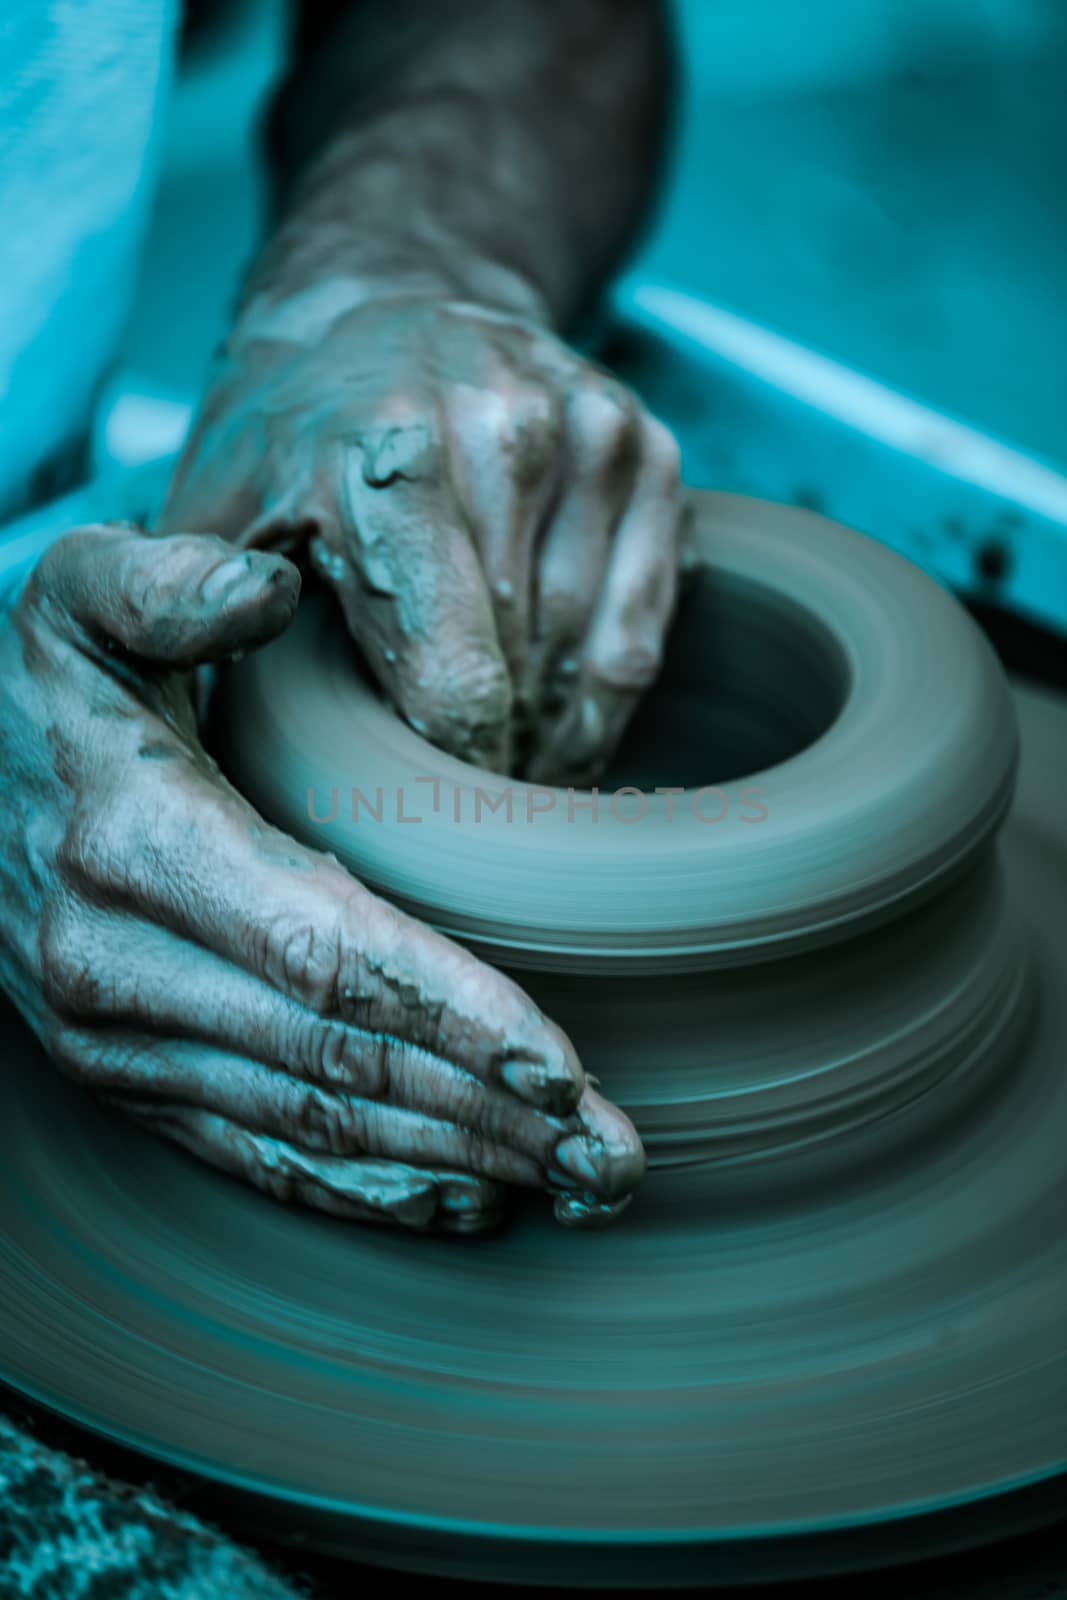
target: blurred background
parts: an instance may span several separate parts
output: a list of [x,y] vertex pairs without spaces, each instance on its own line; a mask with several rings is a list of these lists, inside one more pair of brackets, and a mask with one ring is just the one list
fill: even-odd
[[[687,79],[674,168],[658,222],[633,266],[641,275],[689,288],[1067,468],[1067,7],[1059,0],[739,0],[673,0]],[[211,344],[223,331],[236,274],[256,239],[259,192],[254,171],[252,121],[282,57],[284,7],[275,0],[237,0],[209,9],[189,35],[169,122],[165,171],[126,348],[126,364],[155,391],[195,394]]]
[[661,224],[644,257],[649,274],[677,280],[1025,448],[1067,466],[1067,183],[1067,7],[1058,0],[846,0],[684,0],[677,7],[690,86],[676,174]]
[[[1067,273],[1067,188],[1061,178],[1067,142],[1067,4],[1057,0],[673,0],[682,68],[673,156],[656,216],[613,291],[594,348],[677,432],[687,481],[812,508],[874,536],[922,565],[975,608],[1010,666],[1067,683]],[[186,0],[183,50],[154,152],[161,170],[119,359],[96,405],[89,488],[29,518],[7,538],[8,565],[62,525],[106,514],[151,518],[191,419],[215,345],[226,332],[238,282],[264,231],[258,123],[285,56],[285,0]],[[86,304],[48,334],[60,357],[70,340],[108,339],[116,308]],[[8,235],[32,253],[33,227]],[[121,165],[122,129],[115,124],[115,166]]]
[[[1067,140],[1067,5],[1057,0],[673,0],[683,71],[674,156],[657,215],[615,295],[616,326],[602,352],[679,433],[688,481],[810,506],[872,534],[926,567],[981,609],[1067,633],[1067,188],[1062,179]],[[163,170],[120,367],[99,408],[94,471],[133,466],[177,449],[262,223],[256,123],[284,55],[285,7],[281,0],[204,0],[192,7],[166,128]]]

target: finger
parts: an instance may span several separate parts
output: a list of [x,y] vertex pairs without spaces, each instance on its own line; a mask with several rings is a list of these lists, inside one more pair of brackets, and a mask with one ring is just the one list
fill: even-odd
[[[399,1081],[400,1105],[332,1091],[299,1081],[249,1058],[193,1042],[113,1029],[102,1031],[70,1029],[54,1032],[49,1046],[61,1066],[100,1092],[191,1106],[227,1117],[242,1126],[333,1157],[374,1156],[423,1166],[441,1165],[509,1183],[535,1187],[552,1186],[612,1201],[632,1191],[643,1176],[644,1159],[639,1140],[624,1115],[601,1100],[587,1105],[565,1126],[508,1103],[508,1098],[471,1081],[457,1087],[455,1068],[394,1041],[378,1041]],[[458,1096],[467,1116],[462,1124],[448,1119]]]
[[166,807],[158,807],[158,788],[149,785],[143,798],[128,784],[120,804],[71,831],[63,846],[64,871],[100,903],[125,909],[208,949],[318,1014],[422,1048],[540,1109],[562,1116],[575,1109],[585,1078],[571,1043],[510,979],[365,890],[331,858],[316,854],[264,824],[244,800],[217,778],[177,754],[170,773]]
[[[53,1042],[55,1053],[81,1065],[82,1074],[124,1088],[128,1061],[140,1072],[144,1061],[129,1041],[144,1034],[193,1041],[283,1071],[307,1083],[362,1099],[381,1099],[471,1128],[492,1141],[529,1154],[547,1168],[564,1134],[585,1131],[580,1111],[563,1119],[540,1112],[506,1089],[486,1084],[467,1071],[403,1039],[324,1017],[207,950],[187,943],[166,930],[110,911],[78,912],[66,930],[51,926],[47,936],[50,1002],[68,1030]],[[199,1058],[196,1053],[167,1054],[168,1093],[194,1094]],[[207,1087],[201,1103],[214,1107]],[[124,1052],[108,1048],[125,1038]],[[174,1075],[179,1065],[188,1075],[180,1081]]]
[[261,482],[265,458],[263,429],[251,423],[244,409],[236,409],[225,385],[214,384],[209,389],[168,486],[166,498],[154,526],[159,535],[187,532],[217,533],[233,544],[262,510]]
[[680,503],[678,446],[667,429],[646,415],[642,422],[641,456],[630,500],[620,521],[604,582],[582,651],[572,704],[546,738],[538,759],[538,770],[572,784],[590,781],[603,769],[613,752],[638,701],[656,677],[676,596]]
[[[275,453],[266,477],[260,461],[246,459],[254,430],[239,427],[230,452],[219,420],[203,419],[174,479],[159,528],[215,526],[245,547],[289,548],[307,539],[309,560],[317,575],[337,592],[350,630],[387,695],[412,726],[435,744],[478,765],[506,771],[509,755],[511,689],[477,553],[444,469],[442,453],[424,424],[390,422],[365,430],[354,443],[290,449],[284,460]],[[266,495],[266,481],[285,484],[283,492]]]
[[[584,1091],[575,1119],[581,1125],[584,1144],[595,1151],[596,1182],[589,1187],[599,1197],[617,1198],[631,1194],[641,1183],[647,1167],[646,1155],[637,1130],[625,1113],[589,1084]],[[561,1146],[557,1146],[554,1159],[557,1172],[572,1180],[576,1177],[574,1167],[566,1154],[561,1158]],[[560,1185],[565,1188],[575,1187],[573,1182]]]
[[530,385],[509,380],[494,389],[457,388],[448,399],[447,422],[451,460],[459,494],[480,553],[499,638],[516,699],[512,709],[521,733],[529,714],[527,661],[531,628],[532,576],[536,545],[559,480],[563,439],[562,409],[554,383]]
[[636,405],[625,389],[610,380],[587,374],[568,401],[566,483],[538,555],[529,693],[542,717],[557,718],[573,693],[581,648],[587,634],[607,567],[614,531],[632,485],[640,437]]
[[126,524],[100,524],[76,530],[51,547],[33,572],[26,592],[27,602],[81,645],[97,649],[118,645],[142,659],[181,668],[223,659],[241,649],[253,648],[282,632],[296,609],[300,585],[298,570],[282,557],[263,553],[237,554],[219,538],[198,534],[151,538]]
[[441,1166],[521,1186],[544,1187],[546,1173],[533,1158],[493,1142],[470,1129],[443,1122],[408,1108],[331,1093],[245,1058],[191,1042],[136,1034],[78,1035],[69,1032],[49,1042],[60,1065],[100,1092],[187,1106],[221,1115],[252,1131],[287,1140],[313,1152],[338,1157],[372,1156],[423,1166]]
[[554,1118],[518,1104],[512,1097],[463,1074],[449,1064],[405,1046],[389,1048],[387,1065],[395,1104],[425,1113],[436,1124],[451,1123],[494,1149],[505,1149],[536,1161],[545,1182],[564,1190],[590,1194],[600,1200],[613,1200],[633,1192],[645,1173],[645,1156],[638,1134],[624,1113],[587,1087],[575,1112],[565,1118]]
[[335,521],[324,521],[309,550],[314,567],[337,591],[350,629],[386,693],[415,730],[438,746],[477,765],[505,771],[509,757],[511,686],[481,565],[442,450],[421,424],[374,429],[340,452],[335,466],[340,510]]
[[501,1216],[502,1198],[494,1183],[467,1174],[414,1168],[403,1164],[366,1159],[336,1158],[303,1150],[289,1142],[253,1132],[226,1117],[194,1108],[112,1097],[109,1103],[146,1127],[178,1143],[212,1165],[251,1184],[283,1204],[302,1204],[348,1221],[386,1223],[418,1231],[479,1232],[491,1227]]
[[[514,1096],[403,1040],[326,1019],[204,949],[184,943],[165,930],[109,913],[80,914],[65,932],[50,927],[47,942],[51,1003],[65,1024],[51,1039],[53,1053],[82,1079],[128,1093],[152,1083],[157,1093],[195,1101],[208,1110],[219,1110],[217,1068],[227,1074],[227,1094],[241,1093],[228,1109],[246,1120],[263,1115],[255,1107],[278,1095],[299,1127],[326,1113],[273,1082],[275,1070],[348,1099],[382,1100],[473,1131],[485,1140],[529,1156],[565,1187],[613,1193],[635,1187],[643,1171],[643,1152],[637,1135],[626,1116],[588,1086],[574,1112],[562,1118],[542,1113]],[[163,1048],[150,1042],[180,1037],[183,1046]],[[105,971],[98,953],[109,952]]]
[[[334,1019],[323,1017],[207,949],[191,944],[163,928],[109,909],[72,915],[68,930],[50,925],[46,937],[50,1005],[68,1030],[59,1046],[75,1043],[78,1032],[105,1030],[179,1037],[257,1060],[310,1083],[370,1098],[388,1094],[391,1084],[385,1049],[394,1042]],[[506,1096],[519,1111],[522,1104]]]
[[[190,436],[169,485],[166,500],[155,524],[155,533],[214,532],[236,546],[291,550],[305,540],[321,508],[321,493],[314,474],[314,452],[308,444],[306,423],[315,416],[301,362],[290,349],[289,383],[283,379],[278,344],[251,341],[242,348],[238,364],[225,349],[216,361],[213,377]],[[276,427],[278,406],[290,412],[289,427]],[[249,392],[260,394],[259,404],[248,405]],[[264,407],[266,385],[272,397]]]

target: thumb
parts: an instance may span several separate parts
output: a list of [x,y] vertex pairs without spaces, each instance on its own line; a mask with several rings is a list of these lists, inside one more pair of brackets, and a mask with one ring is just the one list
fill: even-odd
[[290,562],[276,554],[252,551],[238,552],[216,536],[191,533],[152,538],[130,524],[98,524],[72,531],[50,548],[34,570],[25,593],[25,601],[45,615],[52,626],[81,642],[118,644],[144,660],[180,668],[212,663],[267,642],[284,630],[296,610],[300,589],[300,574]]

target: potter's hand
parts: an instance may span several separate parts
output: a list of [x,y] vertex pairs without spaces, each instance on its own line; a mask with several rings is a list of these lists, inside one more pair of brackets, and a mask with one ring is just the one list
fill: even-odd
[[656,673],[675,595],[679,510],[678,449],[672,436],[624,387],[586,362],[535,320],[437,298],[375,299],[332,317],[321,314],[333,289],[279,303],[254,300],[238,324],[171,491],[163,528],[212,529],[235,541],[287,548],[308,532],[313,564],[337,590],[353,635],[394,703],[417,730],[456,755],[501,770],[520,764],[535,782],[581,783],[598,775],[638,699]]
[[508,1183],[555,1188],[562,1220],[581,1220],[591,1200],[622,1203],[640,1176],[644,1155],[630,1123],[588,1086],[570,1044],[510,981],[366,892],[331,858],[311,852],[265,824],[225,781],[198,741],[187,669],[257,645],[284,629],[298,601],[297,570],[276,554],[237,555],[218,540],[197,535],[153,540],[123,525],[70,533],[46,554],[0,631],[0,876],[0,971],[4,986],[63,1070],[144,1122],[269,1192],[351,1218],[472,1229],[491,1221]]

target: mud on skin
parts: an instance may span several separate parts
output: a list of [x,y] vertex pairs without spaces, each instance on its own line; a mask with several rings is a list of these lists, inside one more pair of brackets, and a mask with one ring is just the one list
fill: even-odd
[[500,772],[520,768],[535,782],[591,782],[608,761],[639,699],[656,676],[676,598],[681,509],[678,448],[672,436],[620,383],[581,358],[534,318],[436,296],[401,296],[367,299],[321,326],[317,312],[304,331],[299,306],[253,298],[230,339],[160,521],[163,530],[203,530],[242,543],[294,552],[306,546],[313,569],[340,599],[350,631],[390,699],[415,730],[465,761]]
[[0,629],[0,754],[7,792],[0,835],[0,977],[60,1069],[127,1114],[273,1196],[350,1219],[460,1232],[478,1232],[500,1218],[510,1185],[589,1195],[594,1203],[555,1204],[568,1223],[619,1210],[644,1172],[644,1153],[631,1124],[588,1083],[571,1045],[511,981],[363,889],[339,864],[270,828],[224,779],[199,742],[191,695],[191,670],[262,643],[284,629],[298,604],[299,573],[279,554],[244,553],[203,534],[152,539],[125,525],[75,529],[50,549]]
[[[63,1068],[209,1160],[274,1193],[351,1217],[469,1228],[495,1217],[508,1184],[550,1187],[550,1170],[612,1207],[634,1189],[645,1159],[631,1124],[587,1083],[570,1044],[509,980],[380,902],[331,861],[273,832],[220,776],[199,745],[190,687],[195,670],[251,649],[283,629],[297,601],[297,571],[277,551],[305,554],[338,595],[351,631],[399,712],[437,743],[479,764],[577,783],[602,766],[657,665],[675,597],[679,457],[673,438],[625,389],[562,342],[632,242],[655,186],[669,101],[669,31],[656,0],[391,3],[326,9],[299,31],[271,124],[279,209],[274,233],[253,270],[153,542],[128,528],[82,530],[54,547],[0,633],[3,766],[9,791],[0,832],[6,902],[0,934],[2,979]],[[579,161],[599,182],[575,184]]]

